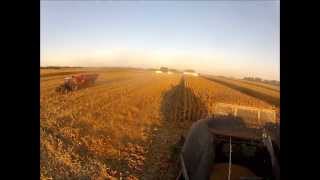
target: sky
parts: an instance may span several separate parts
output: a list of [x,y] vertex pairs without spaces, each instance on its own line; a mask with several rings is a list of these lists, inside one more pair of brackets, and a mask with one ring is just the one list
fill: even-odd
[[257,76],[266,79],[280,80],[280,4],[278,0],[254,1],[173,1],[90,1],[41,0],[41,57],[40,62],[41,66],[106,66],[129,67],[156,68],[163,66],[179,69],[193,69],[201,73],[238,77]]

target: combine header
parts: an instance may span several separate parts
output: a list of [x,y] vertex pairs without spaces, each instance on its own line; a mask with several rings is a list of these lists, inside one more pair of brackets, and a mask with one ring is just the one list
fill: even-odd
[[88,86],[93,85],[96,80],[98,76],[98,74],[81,74],[79,75],[74,75],[69,77],[65,77],[64,79],[64,83],[58,87],[57,87],[56,91],[59,92],[67,92],[77,90]]
[[276,112],[273,110],[248,107],[225,104],[217,104],[212,118],[202,119],[194,123],[189,132],[180,155],[180,165],[181,169],[177,180],[220,180],[224,179],[233,180],[237,179],[246,180],[268,180],[280,180],[280,164],[279,160],[280,148],[280,140],[279,125],[276,119]]

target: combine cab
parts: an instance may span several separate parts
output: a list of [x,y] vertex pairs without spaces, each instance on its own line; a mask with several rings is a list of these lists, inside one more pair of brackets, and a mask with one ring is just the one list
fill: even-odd
[[262,109],[224,104],[216,104],[215,111],[213,117],[206,119],[199,120],[193,124],[184,143],[180,156],[180,163],[181,169],[177,180],[222,180],[226,179],[231,180],[261,180],[274,179],[279,180],[280,170],[279,165],[280,143],[279,125],[276,120],[275,110]]
[[88,86],[93,85],[96,80],[98,76],[98,74],[82,74],[78,75],[74,75],[69,77],[64,78],[64,83],[58,87],[57,87],[56,91],[59,92],[67,92],[77,90]]

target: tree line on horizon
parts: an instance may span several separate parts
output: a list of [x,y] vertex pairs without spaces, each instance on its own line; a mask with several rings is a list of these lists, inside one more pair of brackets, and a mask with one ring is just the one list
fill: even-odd
[[267,80],[257,77],[244,77],[243,80],[251,81],[256,82],[266,83],[267,84],[279,86],[280,85],[280,81],[274,80]]

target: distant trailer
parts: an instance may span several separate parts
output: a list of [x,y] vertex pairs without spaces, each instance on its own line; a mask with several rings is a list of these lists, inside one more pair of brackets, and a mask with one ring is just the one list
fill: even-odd
[[199,74],[194,72],[183,72],[184,75],[190,75],[195,76],[199,76]]

